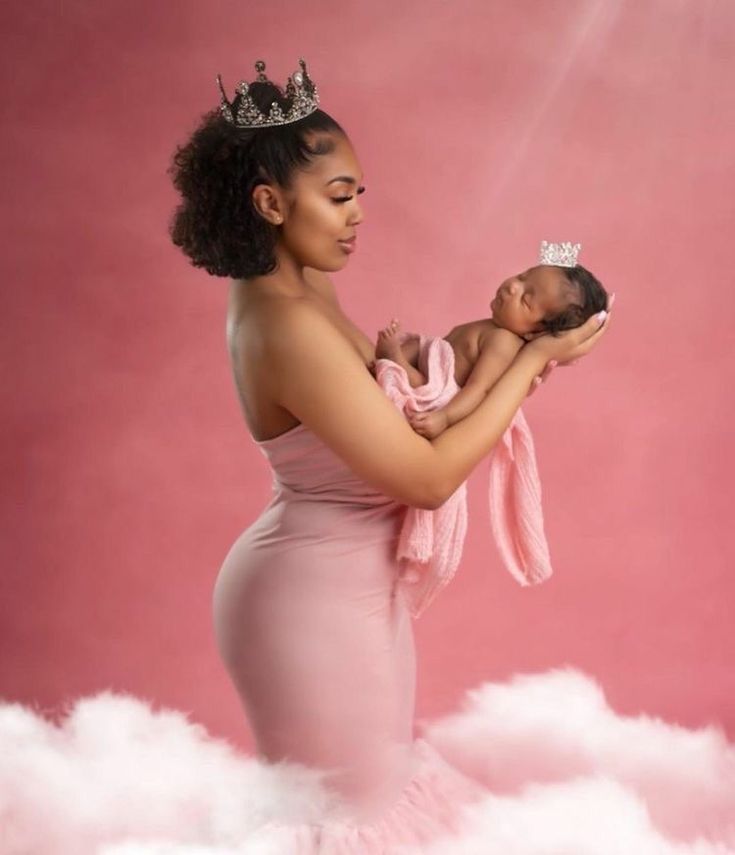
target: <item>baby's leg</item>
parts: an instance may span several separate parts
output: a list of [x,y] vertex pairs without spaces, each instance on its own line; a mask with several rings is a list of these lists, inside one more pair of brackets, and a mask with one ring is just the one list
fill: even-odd
[[406,371],[411,386],[415,387],[426,384],[426,379],[422,373],[416,369],[419,349],[419,339],[415,337],[407,339],[402,345],[397,338],[400,331],[400,324],[394,319],[390,325],[379,331],[375,349],[376,359],[383,358],[392,360],[403,367]]

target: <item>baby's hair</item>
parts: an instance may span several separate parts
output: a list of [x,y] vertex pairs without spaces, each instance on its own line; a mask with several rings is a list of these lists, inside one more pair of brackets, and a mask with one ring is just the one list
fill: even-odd
[[607,309],[608,301],[608,295],[601,283],[591,272],[581,265],[577,264],[573,267],[559,267],[565,275],[577,302],[571,303],[563,310],[553,317],[548,317],[541,321],[544,331],[556,336],[563,331],[581,326],[586,320],[603,309]]
[[[275,255],[277,231],[255,208],[250,195],[257,184],[277,184],[289,190],[296,169],[305,169],[317,156],[333,151],[335,144],[332,135],[346,133],[333,118],[319,109],[298,121],[272,127],[244,129],[229,124],[216,107],[204,115],[187,142],[175,150],[168,172],[182,199],[169,224],[169,234],[173,243],[188,256],[192,265],[204,268],[210,275],[245,279],[273,272],[277,265]],[[250,84],[249,93],[261,109],[267,112],[274,98],[283,108],[289,109],[272,82],[255,82]],[[238,93],[232,102],[235,113],[242,96]]]

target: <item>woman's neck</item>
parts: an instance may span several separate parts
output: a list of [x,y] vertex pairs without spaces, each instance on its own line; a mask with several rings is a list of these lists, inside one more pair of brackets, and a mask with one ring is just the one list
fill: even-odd
[[304,276],[304,265],[277,246],[275,252],[275,256],[277,264],[276,270],[270,274],[252,277],[248,279],[238,279],[233,281],[233,287],[249,296],[258,294],[267,295],[278,295],[286,297],[300,297],[307,296],[312,290]]

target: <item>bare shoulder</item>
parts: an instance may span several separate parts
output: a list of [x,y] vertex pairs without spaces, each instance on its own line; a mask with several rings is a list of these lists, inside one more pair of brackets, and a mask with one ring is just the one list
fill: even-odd
[[494,323],[491,319],[482,322],[478,340],[479,346],[481,351],[488,347],[503,353],[515,353],[522,347],[525,342],[520,336],[509,330],[501,327]]
[[471,321],[456,325],[449,330],[448,336],[456,336],[465,335],[469,333],[472,329],[476,327],[478,322]]
[[523,344],[523,340],[510,331],[498,326],[490,319],[481,319],[463,323],[453,327],[445,337],[452,345],[460,345],[467,349],[467,352],[475,354],[475,358],[485,347],[490,346],[505,352],[515,347],[516,351]]
[[455,326],[443,337],[454,346],[460,345],[473,351],[477,351],[478,340],[481,334],[483,323],[482,321],[468,321]]
[[333,354],[338,356],[341,361],[353,362],[361,368],[366,368],[356,352],[349,344],[333,323],[313,301],[298,299],[287,299],[271,313],[265,314],[262,318],[267,346],[267,356],[274,361],[274,367],[280,364],[287,368],[291,361],[299,359],[313,353],[315,357],[324,358],[325,354]]

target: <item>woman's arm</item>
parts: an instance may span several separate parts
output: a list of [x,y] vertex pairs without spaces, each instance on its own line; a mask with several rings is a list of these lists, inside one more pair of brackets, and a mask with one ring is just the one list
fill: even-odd
[[546,347],[536,347],[543,339],[524,346],[495,386],[475,411],[431,442],[418,435],[371,377],[359,355],[339,331],[315,307],[295,302],[282,310],[264,335],[264,355],[272,377],[274,401],[313,431],[365,481],[397,501],[420,508],[435,509],[445,502],[501,437],[526,395],[532,381],[549,359],[563,353],[565,358],[575,358],[589,351],[608,325],[593,333],[595,320],[565,334]]

